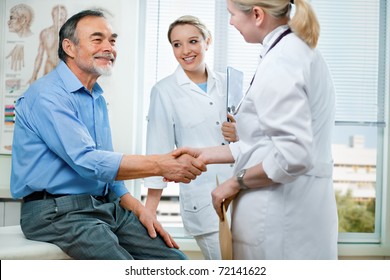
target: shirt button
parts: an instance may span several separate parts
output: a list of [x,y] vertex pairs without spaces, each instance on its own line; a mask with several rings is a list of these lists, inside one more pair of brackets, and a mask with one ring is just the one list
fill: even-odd
[[222,145],[225,145],[225,143],[222,143]]
[[221,123],[218,121],[217,120],[216,125],[219,125]]
[[195,210],[198,208],[195,206],[192,208]]
[[213,105],[213,102],[208,103],[211,105]]

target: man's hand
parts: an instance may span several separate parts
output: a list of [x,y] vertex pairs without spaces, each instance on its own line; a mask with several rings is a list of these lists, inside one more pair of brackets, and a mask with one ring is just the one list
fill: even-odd
[[160,223],[157,219],[156,214],[156,212],[149,209],[145,207],[143,207],[140,212],[138,217],[140,221],[145,227],[147,229],[148,233],[151,238],[156,238],[157,234],[161,236],[165,242],[168,247],[173,248],[179,248],[178,244],[177,244],[168,232],[164,230],[164,229]]
[[202,149],[189,147],[182,147],[177,149],[172,152],[172,155],[177,158],[184,155],[188,155],[199,160],[204,163],[207,164],[204,157],[204,153]]
[[229,142],[235,142],[239,140],[239,138],[236,129],[236,122],[233,116],[229,114],[227,116],[229,120],[230,121],[223,122],[221,129],[222,131],[222,135],[223,135],[225,140]]
[[207,170],[205,163],[201,160],[189,154],[185,153],[179,153],[171,152],[171,153],[162,158],[159,162],[162,172],[162,176],[168,181],[188,183],[193,180],[203,172]]
[[179,248],[178,244],[175,242],[168,232],[165,231],[162,226],[158,221],[156,217],[156,213],[153,209],[147,208],[138,200],[136,199],[128,193],[121,197],[120,204],[123,208],[133,212],[146,229],[148,233],[151,238],[156,238],[158,234],[162,237],[168,247],[173,248]]
[[198,159],[190,155],[182,153],[178,153],[178,156],[171,152],[166,154],[144,155],[123,155],[120,164],[115,180],[125,180],[143,178],[154,176],[160,176],[164,177],[170,181],[188,183],[202,173],[207,170],[205,163]]

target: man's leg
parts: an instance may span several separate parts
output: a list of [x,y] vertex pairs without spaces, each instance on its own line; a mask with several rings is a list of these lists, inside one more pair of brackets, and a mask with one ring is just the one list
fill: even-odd
[[151,238],[146,229],[140,222],[133,212],[127,211],[117,204],[117,210],[116,214],[118,225],[118,230],[114,233],[118,236],[120,245],[128,251],[134,258],[139,260],[152,259],[167,259],[184,260],[189,258],[181,251],[174,248],[169,248],[161,237]]
[[134,259],[125,249],[120,246],[116,235],[112,232],[111,227],[105,220],[112,220],[112,214],[115,207],[113,203],[107,203],[102,206],[87,194],[83,196],[66,196],[54,199],[38,200],[24,203],[22,207],[21,224],[24,233],[28,239],[36,240],[53,243],[57,245],[62,249],[71,257],[75,259]]

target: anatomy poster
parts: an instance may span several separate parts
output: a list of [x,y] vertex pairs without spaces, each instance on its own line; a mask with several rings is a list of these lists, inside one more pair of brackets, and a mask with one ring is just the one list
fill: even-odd
[[[1,15],[0,32],[3,47],[0,48],[0,81],[1,85],[0,90],[1,113],[0,122],[0,154],[11,154],[12,148],[13,131],[15,119],[15,102],[35,80],[39,78],[55,68],[59,61],[57,53],[58,47],[58,33],[60,28],[68,17],[84,9],[91,8],[98,8],[104,10],[112,21],[116,20],[115,11],[110,11],[111,7],[107,7],[109,2],[101,0],[93,1],[93,7],[90,1],[73,0],[60,2],[51,0],[7,0],[0,3],[0,10],[3,14]],[[120,9],[121,5],[115,8]]]

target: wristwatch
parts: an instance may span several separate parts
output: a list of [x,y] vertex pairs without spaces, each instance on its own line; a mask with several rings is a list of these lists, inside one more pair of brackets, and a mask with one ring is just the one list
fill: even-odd
[[236,177],[240,187],[240,189],[244,190],[248,189],[248,186],[245,185],[243,181],[244,176],[247,170],[248,169],[243,169],[239,171],[236,175]]

